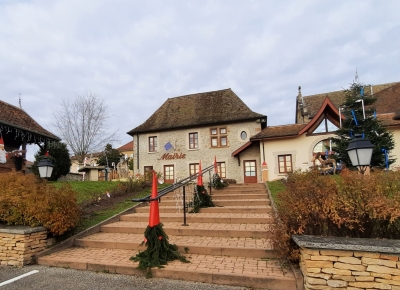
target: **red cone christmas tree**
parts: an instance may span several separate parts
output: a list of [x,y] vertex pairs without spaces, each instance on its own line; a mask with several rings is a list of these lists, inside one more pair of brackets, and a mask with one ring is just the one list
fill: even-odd
[[[139,261],[139,269],[147,270],[147,277],[151,277],[151,267],[157,267],[162,268],[168,261],[172,261],[178,259],[184,262],[188,262],[185,257],[178,250],[176,245],[169,243],[168,237],[162,228],[163,226],[160,222],[158,199],[150,201],[150,208],[149,223],[144,234],[145,236],[144,241],[141,243],[146,245],[147,249],[143,252],[139,252],[136,256],[132,256],[130,259],[135,261]],[[157,188],[157,182],[156,173],[153,171],[152,190],[151,199],[157,198],[158,193]]]

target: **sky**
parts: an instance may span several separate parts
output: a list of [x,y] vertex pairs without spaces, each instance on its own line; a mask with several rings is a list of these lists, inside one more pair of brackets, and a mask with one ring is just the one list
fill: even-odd
[[[133,140],[127,132],[141,124],[169,98],[190,94],[230,88],[255,112],[267,115],[267,126],[293,124],[295,119],[295,100],[301,85],[303,96],[341,90],[349,87],[355,78],[356,70],[361,83],[378,84],[400,81],[400,0],[358,0],[348,1],[326,0],[192,0],[141,0],[0,0],[0,100],[18,106],[20,97],[23,109],[44,128],[59,136],[54,124],[54,112],[61,109],[62,100],[73,99],[78,95],[94,93],[104,100],[110,116],[107,122],[110,131],[118,131],[113,147],[117,148]],[[32,161],[38,147],[28,146],[27,158]]]

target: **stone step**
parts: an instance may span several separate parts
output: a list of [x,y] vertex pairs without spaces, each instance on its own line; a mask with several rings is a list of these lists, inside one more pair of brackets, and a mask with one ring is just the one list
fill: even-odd
[[250,194],[255,194],[253,193],[260,194],[266,194],[266,189],[264,188],[225,188],[227,189],[216,190],[212,190],[211,193],[212,195],[217,194],[245,194],[243,195]]
[[[163,228],[167,235],[188,236],[190,235],[195,236],[222,237],[232,237],[255,238],[270,238],[271,234],[269,230],[272,225],[266,224],[236,224],[214,223],[191,223],[187,226],[183,226],[181,222],[164,222],[161,220],[164,226]],[[148,222],[140,222],[121,221],[113,223],[107,224],[100,227],[100,232],[117,233],[122,233],[143,234],[148,225]]]
[[[277,259],[265,259],[245,257],[234,257],[214,255],[196,254],[184,254],[191,263],[183,263],[178,260],[170,262],[163,268],[152,268],[152,277],[183,280],[214,284],[238,286],[274,290],[296,290],[296,278],[291,269],[286,267]],[[40,265],[70,268],[84,270],[130,275],[145,276],[144,272],[138,269],[138,263],[128,259],[137,254],[137,250],[118,249],[83,247],[71,247],[64,250],[37,258]]]
[[224,207],[219,206],[204,208],[200,208],[199,212],[202,213],[272,213],[273,211],[272,207],[268,205],[265,206],[261,205],[262,206],[222,206]]
[[[271,214],[241,213],[200,213],[187,213],[186,216],[187,223],[208,223],[219,222],[228,224],[231,223],[263,223],[270,224],[274,222],[273,216]],[[124,215],[120,217],[120,221],[126,221],[147,222],[149,219],[149,207],[148,211],[144,213],[136,213]],[[160,213],[160,219],[164,222],[179,222],[183,223],[183,210],[179,213]]]
[[[254,194],[256,193],[242,194],[233,193],[231,194],[212,194],[211,196],[213,201],[216,200],[232,200],[230,199],[238,200],[257,199],[264,199],[269,200],[268,196],[264,193],[265,194]],[[162,196],[161,202],[170,201],[176,201],[177,199],[177,198],[172,195],[167,195],[163,197]],[[182,200],[182,198],[178,199],[181,200]]]
[[[253,206],[219,206],[204,208],[200,208],[199,212],[204,213],[272,213],[273,211],[271,205],[255,205]],[[160,203],[159,210],[160,214],[163,213],[176,213],[184,211],[182,205],[178,207],[174,206],[164,206]],[[135,209],[135,212],[140,213],[149,213],[149,205],[144,207],[139,207]],[[189,213],[190,211],[192,209],[189,209]]]
[[[213,199],[213,201],[214,205],[219,206],[241,206],[262,205],[270,205],[271,203],[269,200],[265,199],[244,199],[246,200],[240,199]],[[177,200],[167,200],[163,199],[159,204],[159,206],[174,206],[178,203],[179,204]]]
[[[262,238],[258,239],[254,238],[224,237],[185,236],[177,236],[169,235],[169,242],[178,246],[179,250],[183,253],[212,255],[243,256],[255,258],[278,258],[277,254],[273,250],[269,239]],[[138,250],[142,251],[147,248],[142,244],[144,238],[144,234],[114,233],[108,233],[100,232],[74,241],[74,246],[100,248],[117,249]]]

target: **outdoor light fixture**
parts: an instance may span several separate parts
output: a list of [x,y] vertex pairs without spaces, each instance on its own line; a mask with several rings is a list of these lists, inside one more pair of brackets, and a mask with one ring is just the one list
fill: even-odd
[[51,177],[53,170],[53,165],[52,163],[48,158],[49,155],[47,151],[45,155],[45,156],[38,164],[39,174],[41,178],[47,178]]
[[347,151],[353,166],[358,167],[359,171],[363,174],[368,166],[370,165],[373,150],[374,146],[368,139],[362,138],[362,135],[358,134],[350,141],[346,150]]

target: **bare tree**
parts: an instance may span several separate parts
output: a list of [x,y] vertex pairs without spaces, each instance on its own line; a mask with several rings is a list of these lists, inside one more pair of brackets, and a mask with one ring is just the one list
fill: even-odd
[[62,104],[62,108],[58,111],[54,112],[55,121],[54,125],[58,130],[63,141],[68,144],[77,159],[81,164],[88,153],[101,152],[106,144],[118,140],[114,139],[118,130],[114,132],[109,132],[107,121],[109,117],[107,108],[102,99],[95,93],[88,92],[83,95],[77,95],[76,99],[72,101],[63,99]]

